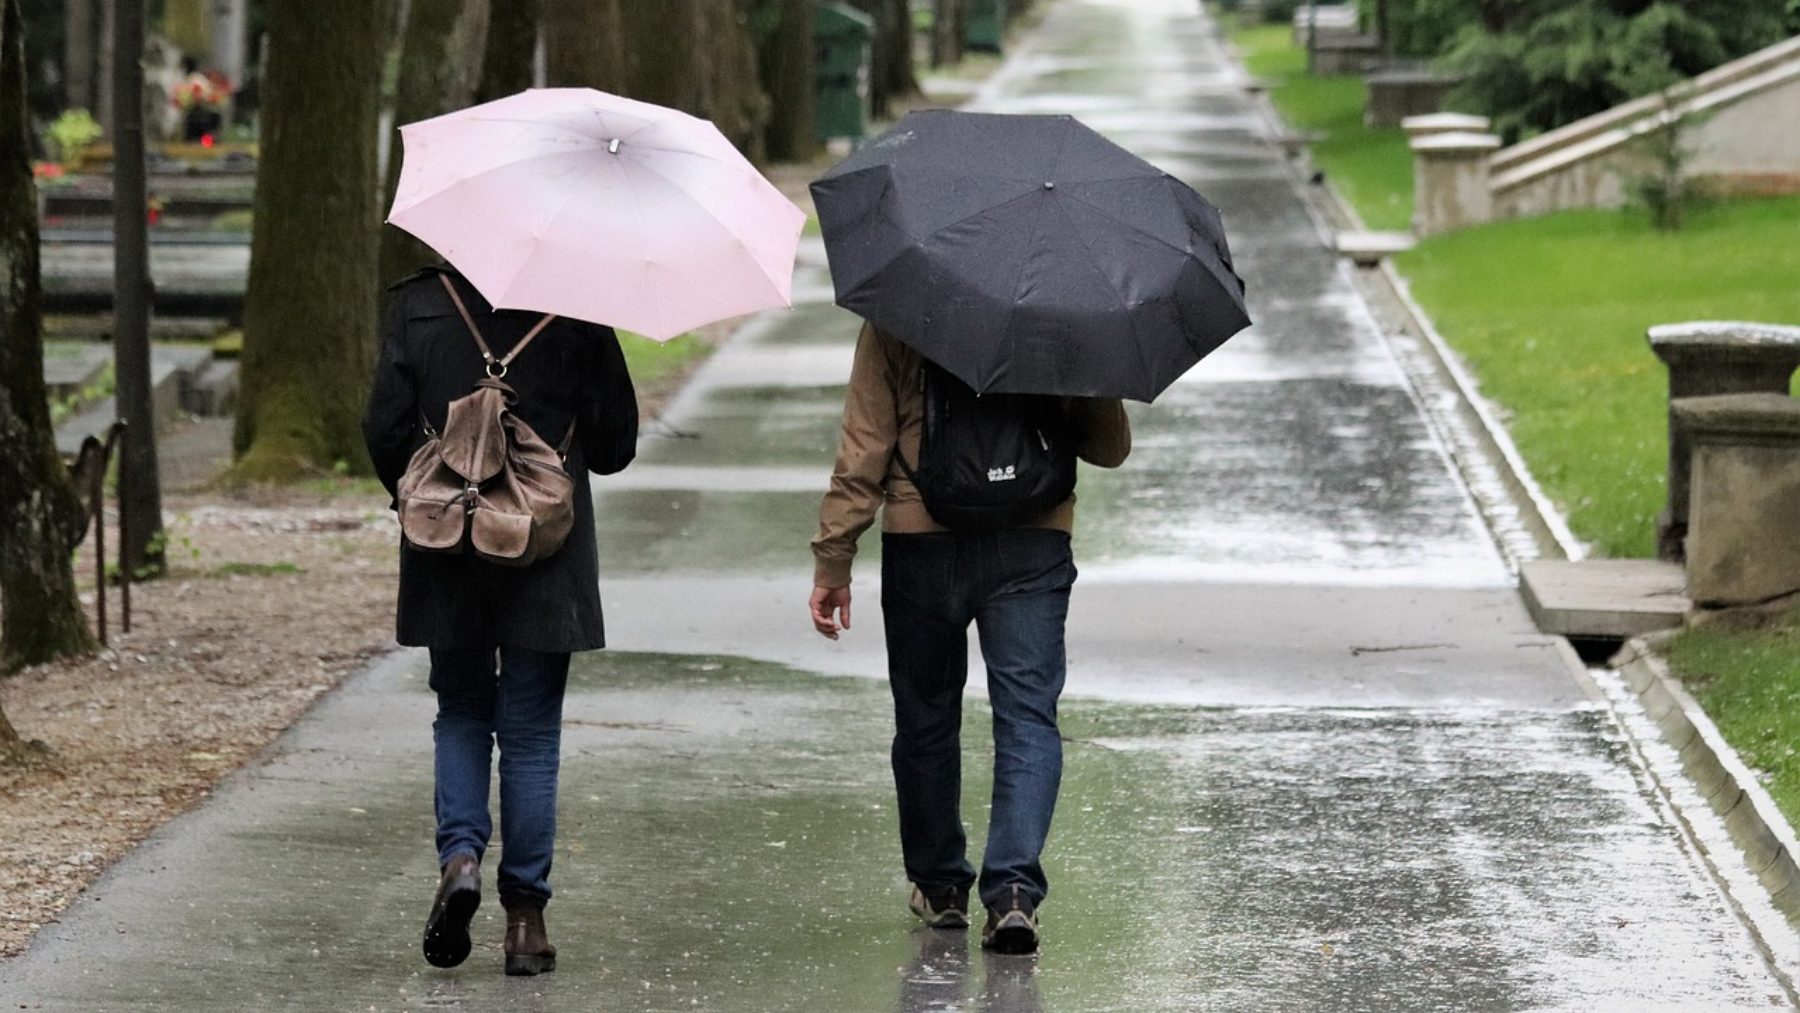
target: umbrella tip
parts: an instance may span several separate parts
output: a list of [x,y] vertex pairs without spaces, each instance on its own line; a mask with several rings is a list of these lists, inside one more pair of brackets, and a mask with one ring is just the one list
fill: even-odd
[[1046,190],[1053,190],[1055,187],[1055,183],[1052,181],[1045,181],[1042,187]]
[[609,153],[617,154],[620,148],[621,142],[617,137],[610,140],[608,148]]

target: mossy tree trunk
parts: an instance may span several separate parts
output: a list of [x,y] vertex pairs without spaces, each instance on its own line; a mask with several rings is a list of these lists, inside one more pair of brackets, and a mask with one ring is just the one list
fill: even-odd
[[613,93],[624,91],[626,81],[622,19],[622,7],[629,0],[542,0],[545,48],[546,84],[553,87],[589,87]]
[[511,95],[531,87],[534,82],[534,60],[539,30],[540,4],[550,0],[500,0],[492,4],[480,79],[475,98],[477,102],[486,102]]
[[267,4],[268,48],[250,273],[246,295],[245,331],[233,474],[238,481],[289,481],[341,463],[359,474],[368,470],[358,423],[372,368],[378,316],[379,190],[376,163],[381,74],[391,21],[389,5],[379,0],[272,0]]
[[762,0],[758,23],[762,26],[758,48],[758,69],[762,85],[770,101],[770,118],[764,133],[767,157],[776,161],[806,161],[815,155],[819,146],[815,134],[815,82],[814,0]]
[[[490,0],[415,0],[403,36],[395,103],[393,150],[402,157],[389,157],[382,209],[390,207],[398,184],[403,156],[398,126],[465,108],[472,102],[481,74],[490,14]],[[434,251],[399,228],[384,228],[378,277],[386,284],[438,259]]]
[[[84,514],[67,470],[56,451],[43,377],[41,282],[35,187],[28,159],[24,53],[18,0],[0,0],[0,209],[0,672],[94,649],[77,596],[71,557],[84,529]],[[0,747],[15,739],[9,725],[0,730]]]

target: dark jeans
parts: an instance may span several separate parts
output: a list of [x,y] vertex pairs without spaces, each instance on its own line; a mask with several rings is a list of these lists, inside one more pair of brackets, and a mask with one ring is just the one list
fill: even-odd
[[966,857],[966,832],[960,816],[962,698],[967,677],[967,627],[974,622],[987,668],[995,748],[992,809],[979,886],[983,902],[992,906],[1015,883],[1036,901],[1049,889],[1040,861],[1060,785],[1062,753],[1055,713],[1066,674],[1064,630],[1075,572],[1068,534],[1043,529],[1016,529],[993,534],[890,534],[883,537],[882,604],[897,725],[892,754],[907,877],[929,894],[968,884],[977,878]]
[[431,650],[430,686],[438,694],[438,713],[434,724],[437,842],[440,865],[459,852],[482,858],[492,834],[489,793],[493,746],[498,742],[502,847],[497,886],[504,905],[541,907],[551,896],[549,880],[554,849],[561,718],[570,655],[506,647]]

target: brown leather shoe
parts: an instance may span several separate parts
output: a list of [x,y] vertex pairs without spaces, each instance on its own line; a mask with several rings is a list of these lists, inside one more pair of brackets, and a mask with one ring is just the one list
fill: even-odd
[[425,959],[434,966],[443,968],[455,967],[464,961],[472,950],[468,927],[480,902],[480,882],[478,861],[469,853],[458,853],[443,866],[439,887],[424,930],[422,947]]
[[555,971],[557,950],[548,940],[542,907],[506,907],[507,927],[504,945],[506,975],[528,976]]

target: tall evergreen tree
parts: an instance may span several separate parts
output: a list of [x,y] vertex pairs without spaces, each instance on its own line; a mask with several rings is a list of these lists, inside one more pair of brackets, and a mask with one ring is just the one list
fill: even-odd
[[381,0],[267,0],[268,46],[250,273],[246,298],[241,390],[234,441],[238,459],[232,471],[240,481],[284,481],[343,462],[358,472],[367,469],[358,423],[372,368],[378,307],[379,183],[376,164],[381,75],[391,22],[389,5]]

